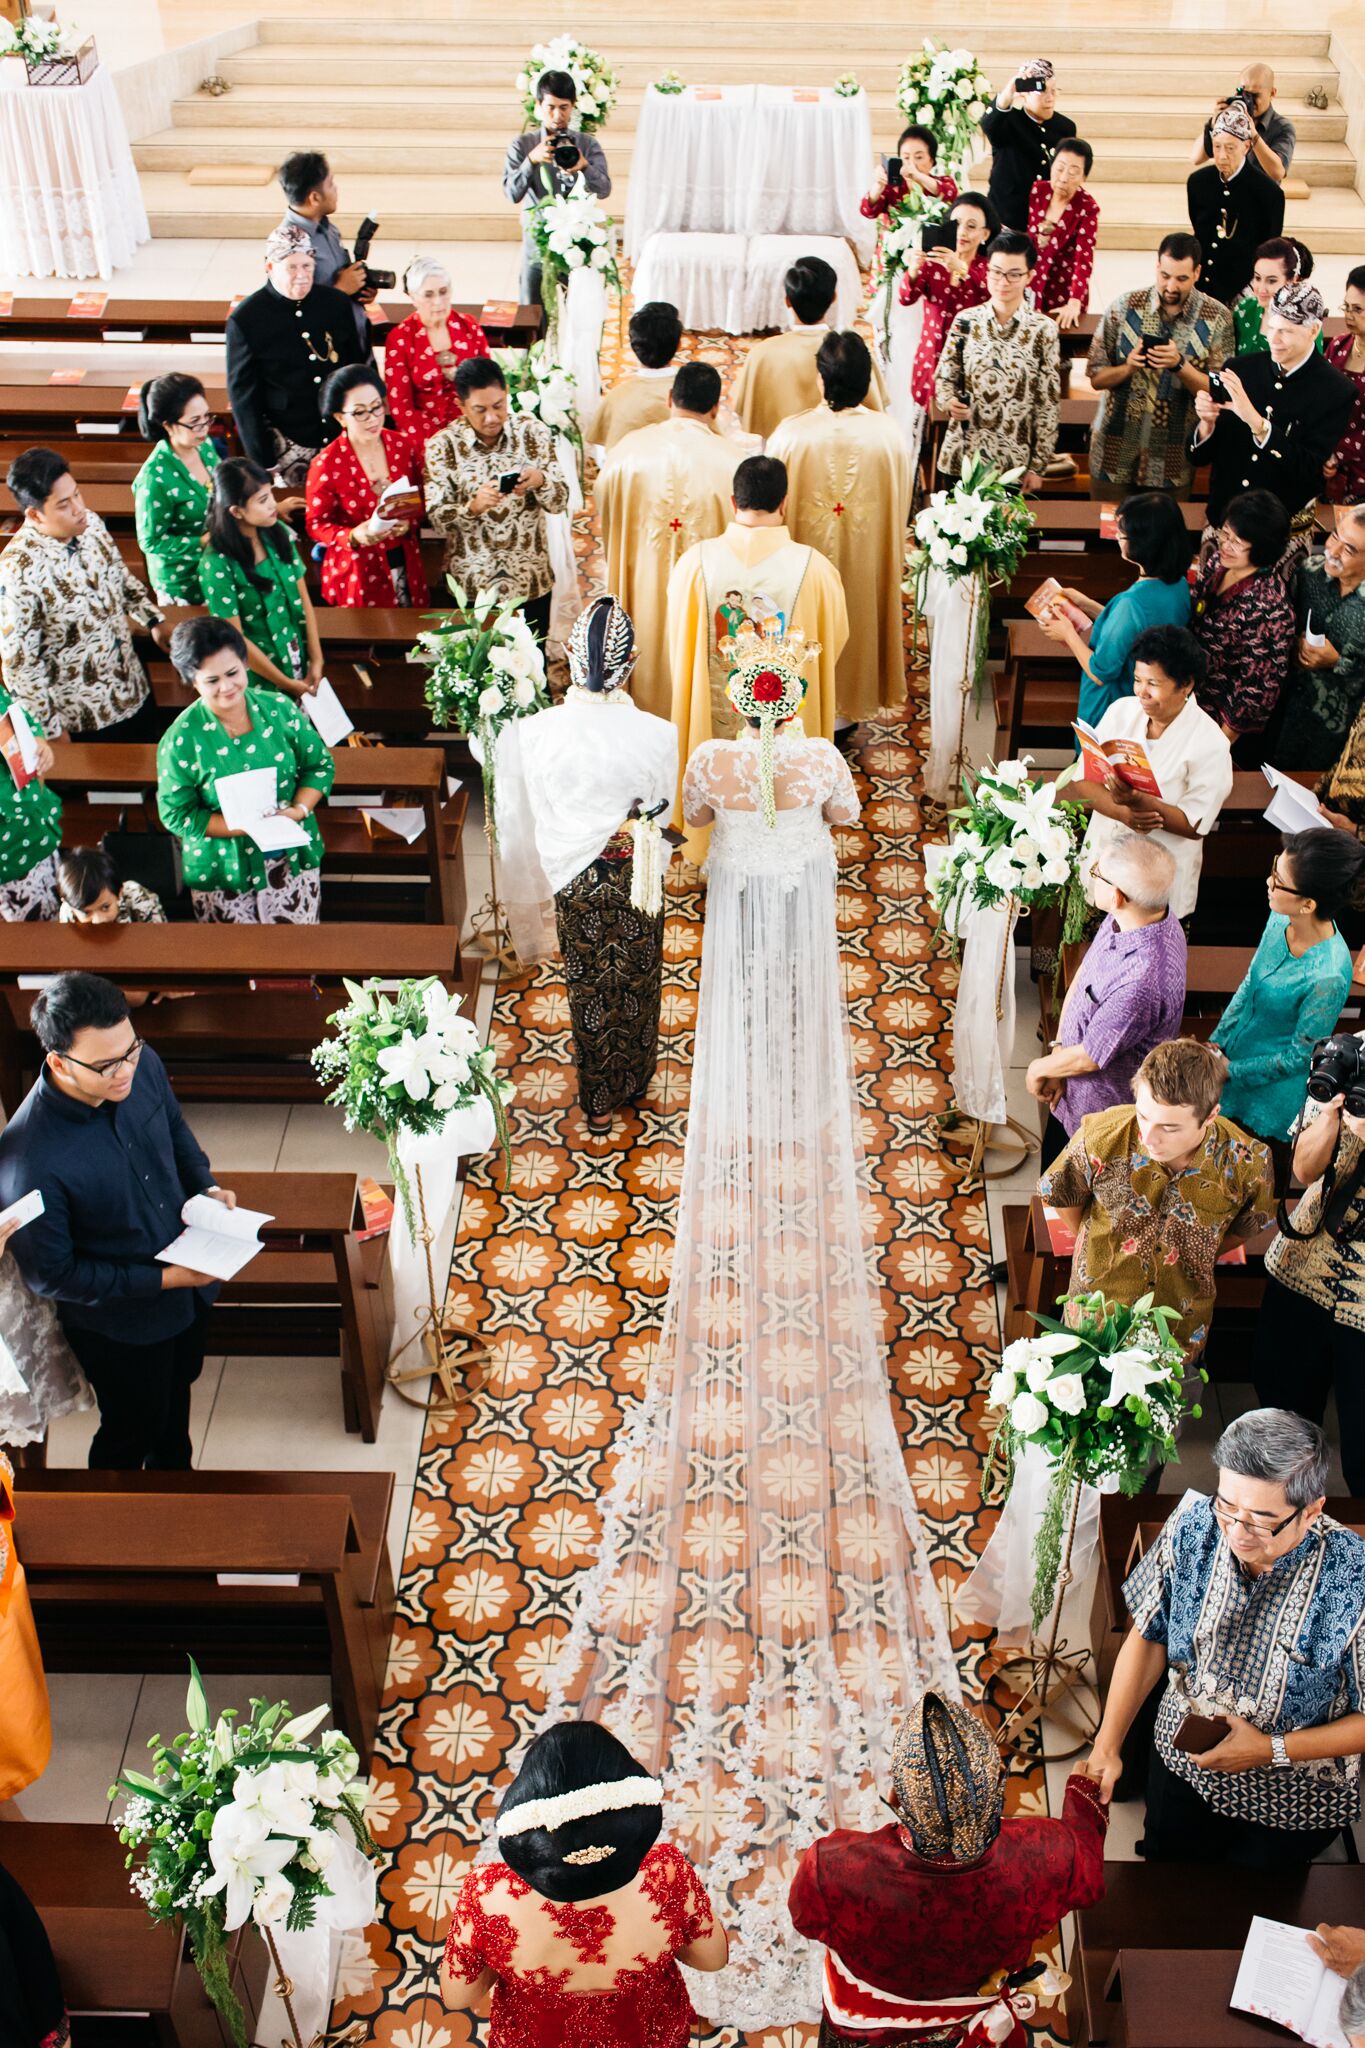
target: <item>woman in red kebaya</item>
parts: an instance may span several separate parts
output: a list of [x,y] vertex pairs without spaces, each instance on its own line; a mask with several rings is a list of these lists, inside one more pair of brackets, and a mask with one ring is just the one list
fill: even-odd
[[1028,228],[1039,254],[1031,289],[1037,309],[1055,317],[1060,330],[1074,329],[1087,308],[1099,220],[1099,205],[1084,186],[1094,160],[1090,145],[1076,137],[1058,143],[1047,178],[1034,181],[1029,198]]
[[796,1931],[825,1945],[821,2048],[908,2047],[919,2041],[958,2048],[1025,2048],[1035,2000],[1055,1996],[1061,1985],[1029,1971],[1031,1950],[1067,1913],[1097,1902],[1104,1894],[1104,1848],[1108,1819],[1098,1779],[1077,1769],[1068,1778],[1060,1817],[1004,1816],[1005,1773],[995,1740],[975,1714],[927,1689],[915,1701],[897,1731],[891,1763],[895,1820],[875,1832],[835,1831],[804,1850],[788,1898]]
[[[337,607],[410,607],[427,605],[429,594],[420,554],[420,499],[423,469],[422,445],[385,425],[385,392],[377,371],[369,365],[350,365],[332,374],[323,392],[323,413],[337,421],[341,433],[311,461],[307,475],[306,520],[309,537],[325,546],[321,575],[324,602]],[[386,519],[376,509],[386,489],[404,478],[411,483],[418,500]]]
[[461,416],[461,407],[453,383],[456,368],[462,360],[490,355],[490,345],[481,325],[452,309],[452,283],[448,272],[432,259],[416,257],[406,270],[403,285],[416,310],[390,331],[383,354],[390,410],[395,426],[423,446],[432,435]]
[[500,1860],[474,1866],[464,1878],[452,1916],[440,1980],[447,2007],[480,2011],[492,1996],[489,2048],[687,2048],[696,2017],[678,1963],[709,1972],[724,1967],[729,1941],[694,1870],[680,1850],[660,1841],[662,1790],[609,1731],[592,1721],[567,1721],[548,1728],[532,1742],[497,1814]]
[[926,411],[933,405],[936,369],[947,333],[957,313],[984,303],[987,297],[985,245],[999,229],[998,219],[989,201],[981,194],[970,192],[962,194],[951,206],[948,218],[956,227],[956,248],[917,252],[903,274],[900,292],[902,304],[922,303],[924,308],[920,339],[911,374],[911,396]]

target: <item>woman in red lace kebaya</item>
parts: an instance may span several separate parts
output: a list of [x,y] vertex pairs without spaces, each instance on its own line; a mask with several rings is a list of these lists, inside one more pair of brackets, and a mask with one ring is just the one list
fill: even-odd
[[728,1939],[692,1866],[679,1849],[660,1841],[662,1790],[608,1730],[591,1721],[571,1721],[548,1728],[532,1742],[498,1812],[497,1829],[503,1860],[477,1865],[466,1876],[454,1908],[440,1978],[447,2006],[481,2010],[491,1993],[489,2048],[685,2048],[696,2017],[679,1966],[718,1971],[728,1958]]
[[975,1714],[927,1689],[914,1703],[897,1731],[891,1765],[895,1821],[874,1833],[838,1830],[805,1849],[790,1889],[789,1908],[797,1932],[826,1945],[820,2048],[911,2048],[917,2043],[956,2048],[1024,2048],[1036,2003],[1056,1997],[1065,1982],[1029,1962],[1031,1951],[1070,1912],[1102,1898],[1107,1814],[1097,1779],[1077,1770],[1068,1779],[1060,1818],[1004,1815],[1005,1775],[995,1740]]

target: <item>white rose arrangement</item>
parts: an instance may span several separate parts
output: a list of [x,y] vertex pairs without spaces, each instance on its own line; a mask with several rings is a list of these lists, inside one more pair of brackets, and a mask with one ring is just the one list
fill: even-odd
[[920,50],[904,61],[898,77],[896,104],[907,120],[925,127],[935,135],[939,167],[955,176],[969,163],[975,147],[978,126],[994,91],[973,53],[964,47],[950,48],[927,36]]
[[938,569],[952,581],[976,577],[975,640],[967,653],[977,694],[983,685],[990,628],[990,589],[993,584],[1009,582],[1018,570],[1036,522],[1024,497],[1014,488],[1024,473],[1020,470],[1001,472],[979,454],[970,455],[952,489],[935,491],[914,522],[915,543],[910,554],[904,590],[914,599],[916,615],[922,602],[924,582],[930,569]]
[[577,93],[573,126],[590,134],[605,124],[615,105],[619,88],[618,75],[600,54],[587,48],[573,36],[564,35],[533,47],[525,66],[514,82],[521,97],[526,127],[534,126],[538,118],[534,94],[537,78],[547,70],[565,71],[574,81]]
[[[1060,1303],[1065,1321],[1036,1315],[1044,1334],[1008,1344],[989,1386],[989,1406],[1000,1412],[987,1459],[987,1480],[998,1464],[1003,1467],[1005,1494],[1009,1492],[1015,1456],[1026,1443],[1042,1449],[1054,1465],[1044,1519],[1034,1545],[1033,1623],[1040,1631],[1054,1605],[1066,1513],[1076,1482],[1099,1486],[1109,1481],[1131,1496],[1139,1491],[1153,1462],[1177,1460],[1176,1432],[1184,1413],[1200,1416],[1199,1406],[1187,1408],[1184,1348],[1172,1332],[1179,1313],[1172,1307],[1155,1307],[1150,1293],[1130,1305],[1113,1303],[1099,1291],[1071,1296]],[[1194,1390],[1209,1377],[1202,1368],[1188,1378]]]
[[577,400],[577,381],[572,373],[553,360],[544,341],[525,349],[495,349],[494,358],[505,373],[511,415],[535,418],[552,434],[565,437],[575,449],[581,474],[584,452]]
[[457,610],[433,616],[433,626],[419,634],[411,659],[428,667],[425,692],[435,726],[452,727],[468,737],[481,762],[487,817],[494,817],[494,756],[496,735],[507,720],[549,706],[544,655],[516,602],[504,599],[497,591],[468,592],[452,578],[449,585]]
[[565,288],[574,270],[587,269],[598,272],[609,287],[619,291],[621,282],[614,252],[614,223],[591,193],[580,174],[568,194],[550,196],[528,209],[529,226],[542,262],[545,285],[557,293]]
[[62,28],[56,21],[27,16],[18,22],[0,20],[0,56],[21,56],[31,65],[48,61],[55,57],[76,55],[88,39],[88,32],[74,23]]
[[307,1929],[324,1913],[331,1893],[326,1874],[350,1843],[367,1857],[376,1852],[363,1815],[364,1783],[357,1778],[357,1752],[342,1732],[331,1729],[313,1744],[308,1739],[330,1709],[324,1707],[291,1720],[287,1704],[253,1699],[245,1721],[226,1711],[211,1725],[203,1682],[192,1660],[185,1733],[168,1742],[152,1737],[152,1776],[127,1769],[109,1794],[128,1798],[116,1826],[130,1853],[131,1884],[155,1921],[182,1925],[207,1994],[221,2015],[237,2048],[247,2048],[246,2018],[230,1982],[226,1936],[251,1920],[264,1928]]
[[1079,851],[1086,821],[1084,808],[1061,799],[1062,778],[1049,784],[1030,779],[1030,757],[1021,760],[982,764],[966,803],[949,813],[953,828],[947,855],[935,873],[932,898],[944,931],[956,952],[960,912],[964,904],[993,910],[1012,897],[1027,910],[1061,906],[1064,944],[1079,936],[1086,908],[1079,873]]

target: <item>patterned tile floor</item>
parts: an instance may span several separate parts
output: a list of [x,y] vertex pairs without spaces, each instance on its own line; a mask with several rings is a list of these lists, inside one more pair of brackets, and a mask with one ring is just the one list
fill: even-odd
[[[686,1121],[702,935],[702,894],[683,888],[668,903],[659,1070],[645,1103],[619,1119],[608,1141],[590,1136],[577,1106],[566,996],[553,962],[496,997],[492,1031],[500,1063],[517,1083],[511,1187],[503,1192],[493,1160],[480,1162],[465,1194],[451,1283],[451,1309],[491,1338],[490,1375],[452,1421],[428,1421],[400,1591],[376,1777],[375,1830],[387,1856],[381,1921],[371,1933],[372,1978],[356,1973],[337,2018],[365,2018],[383,2048],[454,2048],[480,2037],[475,2025],[441,2008],[435,1976],[446,1922],[507,1754],[542,1706],[545,1670],[566,1627],[577,1576],[592,1560],[616,1429],[644,1384],[667,1290]],[[859,825],[839,832],[839,924],[865,1150],[873,1162],[890,1393],[939,1588],[949,1609],[990,1528],[981,1500],[985,1386],[999,1346],[984,1195],[960,1191],[956,1169],[935,1146],[933,1116],[949,1104],[948,1042],[955,971],[937,944],[925,893],[917,778],[928,733],[915,695],[866,734],[855,768],[863,805]],[[967,1691],[979,1694],[983,1633],[954,1623]],[[1042,1811],[1042,1770],[1013,1773],[1011,1804]],[[795,2048],[816,2038],[813,2026],[746,2037],[752,2048]],[[729,369],[742,345],[710,342],[694,351]],[[587,514],[579,538],[590,588],[594,546]],[[711,2048],[737,2048],[738,2035],[700,2029]]]

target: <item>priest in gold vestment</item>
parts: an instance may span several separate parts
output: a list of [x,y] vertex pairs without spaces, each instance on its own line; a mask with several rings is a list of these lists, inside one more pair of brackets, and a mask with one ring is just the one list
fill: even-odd
[[867,400],[872,357],[862,337],[851,331],[827,335],[817,357],[825,401],[782,425],[768,444],[771,454],[786,465],[789,479],[788,523],[794,538],[814,547],[832,561],[842,580],[850,618],[850,636],[839,662],[835,685],[840,722],[856,724],[905,697],[902,590],[912,483],[912,460],[902,429],[890,415],[869,410]]
[[[771,637],[798,634],[821,650],[805,668],[809,681],[800,716],[808,735],[832,739],[835,715],[835,670],[850,630],[840,576],[819,552],[793,541],[784,520],[788,478],[782,464],[765,456],[750,456],[740,463],[733,480],[734,519],[724,532],[689,549],[676,564],[667,590],[668,652],[673,682],[672,717],[679,734],[680,771],[679,804],[673,822],[681,826],[681,775],[695,747],[714,737],[734,738],[740,722],[725,689],[731,665],[718,649],[743,628]],[[687,833],[685,856],[696,865],[704,858],[709,832],[704,828]]]
[[[816,365],[817,352],[829,331],[827,321],[837,293],[837,277],[833,267],[822,258],[811,256],[798,259],[785,274],[784,291],[795,325],[788,331],[756,343],[748,353],[732,390],[732,404],[745,430],[768,440],[784,419],[820,404],[821,388]],[[867,403],[875,409],[884,409],[887,395],[880,369],[876,368]]]
[[646,426],[659,424],[667,418],[669,388],[676,370],[674,362],[684,332],[677,308],[665,301],[650,301],[637,308],[628,325],[629,343],[640,367],[605,390],[594,414],[581,422],[585,444],[608,453],[626,434]]
[[603,540],[606,586],[632,620],[638,657],[632,680],[632,697],[640,708],[667,720],[672,713],[672,685],[666,641],[667,592],[672,568],[687,549],[724,531],[730,519],[733,476],[741,451],[715,430],[722,385],[719,372],[708,362],[682,364],[674,379],[665,422],[628,433],[606,457],[594,487]]

